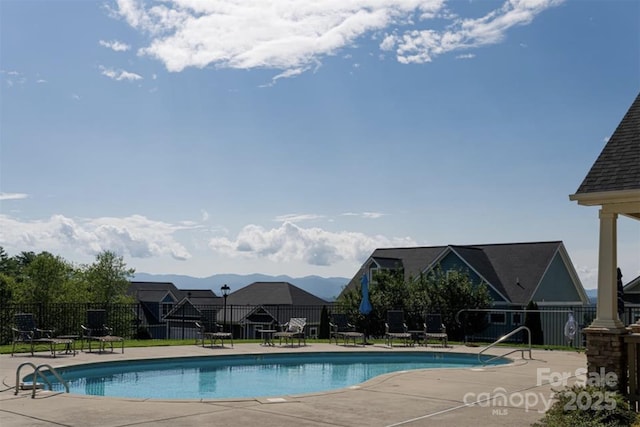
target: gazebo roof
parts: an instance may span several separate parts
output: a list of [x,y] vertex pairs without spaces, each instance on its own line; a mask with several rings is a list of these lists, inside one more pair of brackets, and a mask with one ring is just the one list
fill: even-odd
[[636,98],[591,168],[576,192],[569,197],[580,204],[589,206],[611,204],[627,204],[625,208],[618,212],[640,219],[640,210],[637,205],[640,193],[640,93]]
[[609,191],[640,189],[640,94],[639,94],[609,140],[575,194]]

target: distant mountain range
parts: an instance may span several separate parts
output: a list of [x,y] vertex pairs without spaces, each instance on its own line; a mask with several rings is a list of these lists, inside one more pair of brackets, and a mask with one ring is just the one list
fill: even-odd
[[230,287],[232,292],[251,284],[255,282],[288,282],[316,296],[329,301],[335,300],[342,290],[351,279],[342,277],[335,277],[325,278],[318,276],[309,276],[298,278],[294,278],[285,275],[273,276],[258,274],[243,275],[233,274],[219,274],[201,278],[184,275],[169,275],[141,273],[136,273],[132,281],[165,282],[171,282],[179,289],[211,289],[216,295],[220,295],[220,289],[222,285],[226,284]]

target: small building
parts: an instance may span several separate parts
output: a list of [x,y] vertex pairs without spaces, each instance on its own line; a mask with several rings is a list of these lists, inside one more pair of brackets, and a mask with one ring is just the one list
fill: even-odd
[[[640,305],[640,275],[628,282],[623,288],[624,301],[633,304]],[[639,319],[631,319],[632,322]]]
[[[302,317],[308,319],[305,334],[309,337],[317,337],[319,329],[322,308],[330,306],[329,302],[287,282],[255,282],[228,295],[226,318],[231,324],[241,326],[243,333],[243,337],[252,338],[259,338],[259,330],[270,329],[283,324],[293,317]],[[220,314],[217,319],[220,321]]]
[[202,289],[188,289],[180,290],[172,282],[147,282],[131,281],[127,293],[139,303],[140,310],[136,314],[136,319],[139,335],[144,331],[150,338],[161,339],[173,337],[193,336],[193,321],[201,318],[203,308],[221,304],[222,298],[215,295],[214,291]]

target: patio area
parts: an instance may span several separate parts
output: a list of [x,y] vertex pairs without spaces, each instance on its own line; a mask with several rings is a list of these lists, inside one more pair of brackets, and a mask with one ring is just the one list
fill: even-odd
[[[200,426],[205,425],[228,426],[258,425],[262,427],[279,426],[465,426],[478,425],[507,426],[528,426],[540,419],[549,402],[552,390],[562,388],[557,384],[550,384],[549,379],[561,374],[573,376],[577,369],[586,368],[586,355],[576,352],[533,350],[531,360],[520,359],[520,352],[511,354],[514,364],[481,368],[405,371],[379,376],[357,386],[328,392],[270,398],[180,401],[174,400],[148,400],[99,397],[40,391],[33,400],[30,391],[22,391],[14,395],[16,369],[22,363],[49,364],[54,367],[82,363],[119,360],[230,354],[289,353],[343,351],[375,351],[386,352],[409,351],[429,351],[477,353],[479,348],[460,346],[448,348],[426,347],[389,348],[382,345],[349,347],[311,342],[306,346],[292,349],[288,347],[264,347],[256,343],[236,343],[234,348],[210,348],[195,345],[168,347],[126,348],[124,353],[82,353],[51,358],[47,352],[0,356],[0,376],[2,380],[0,395],[0,417],[3,427],[60,425],[65,426]],[[505,354],[505,348],[494,348],[489,354]],[[569,378],[571,385],[576,378]]]

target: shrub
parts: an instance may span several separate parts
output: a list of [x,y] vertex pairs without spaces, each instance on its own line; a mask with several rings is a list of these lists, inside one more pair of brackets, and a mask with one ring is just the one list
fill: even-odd
[[637,415],[631,408],[625,397],[615,391],[611,391],[605,387],[589,385],[585,386],[574,385],[558,392],[554,390],[556,401],[549,409],[541,421],[532,425],[536,427],[572,427],[576,426],[587,427],[605,427],[632,426],[636,420]]

